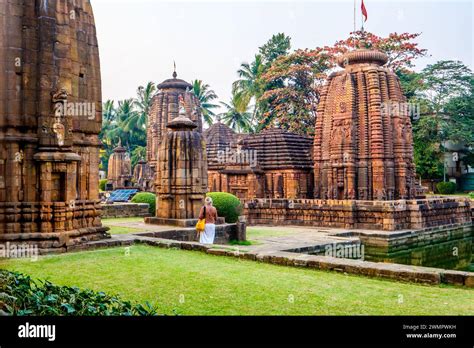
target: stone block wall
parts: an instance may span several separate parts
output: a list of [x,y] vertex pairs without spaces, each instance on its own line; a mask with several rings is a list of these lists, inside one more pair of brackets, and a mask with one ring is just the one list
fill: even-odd
[[149,209],[149,204],[145,203],[117,203],[113,204],[102,204],[102,218],[114,218],[137,217],[146,217],[150,216]]
[[244,213],[250,225],[293,225],[376,230],[393,231],[407,229],[416,229],[457,224],[472,224],[469,199],[460,198],[448,198],[442,197],[417,200],[379,201],[335,200],[298,200],[276,199],[256,199],[244,201]]

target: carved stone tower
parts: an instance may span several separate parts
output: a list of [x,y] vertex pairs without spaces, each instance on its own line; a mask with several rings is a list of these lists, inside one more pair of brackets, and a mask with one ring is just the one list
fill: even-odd
[[98,137],[101,127],[101,91],[99,54],[92,9],[89,1],[57,0],[10,0],[0,2],[0,58],[2,65],[0,72],[0,241],[37,243],[42,251],[53,249],[66,250],[75,244],[105,236],[100,220],[101,209],[98,194],[98,176],[100,143]]
[[164,136],[159,149],[159,164],[156,181],[157,206],[156,214],[157,218],[167,220],[162,223],[173,223],[168,220],[185,219],[196,219],[203,204],[207,188],[207,166],[206,145],[201,132],[194,131],[198,126],[186,116],[185,101],[180,97],[181,103],[179,116],[167,123],[168,132]]
[[407,110],[403,106],[406,100],[402,92],[399,79],[392,71],[384,67],[387,61],[387,56],[379,51],[360,49],[345,54],[338,64],[345,69],[331,75],[321,94],[321,99],[318,110],[314,146],[315,174],[315,199],[383,200],[410,199],[416,197],[415,169],[413,158],[413,143],[411,122]]
[[118,146],[114,150],[109,159],[108,166],[108,176],[107,174],[108,184],[112,185],[113,189],[117,189],[124,188],[132,186],[132,181],[131,160],[126,148],[122,146],[120,141]]
[[172,120],[178,117],[180,104],[179,99],[183,100],[187,117],[196,124],[196,131],[202,133],[203,129],[202,124],[202,118],[199,101],[192,91],[192,85],[185,81],[177,78],[177,74],[175,70],[172,79],[167,79],[157,86],[159,91],[152,101],[148,118],[147,143],[147,161],[154,172],[158,171],[159,155],[159,151],[160,145],[167,132],[167,126]]

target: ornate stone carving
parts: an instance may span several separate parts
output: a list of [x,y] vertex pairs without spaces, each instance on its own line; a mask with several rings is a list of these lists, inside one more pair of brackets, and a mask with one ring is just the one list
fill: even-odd
[[378,51],[364,50],[357,50],[348,53],[339,61],[344,70],[331,75],[321,95],[318,113],[314,143],[315,181],[315,198],[332,199],[386,200],[414,198],[415,170],[413,159],[413,142],[409,116],[405,113],[392,113],[387,105],[406,102],[397,77],[393,72],[383,67],[387,60],[386,55]]
[[[0,241],[38,243],[40,250],[59,249],[66,250],[69,246],[85,241],[105,237],[105,231],[100,222],[100,207],[98,197],[98,169],[100,144],[98,137],[101,127],[101,91],[99,57],[92,9],[89,1],[56,0],[42,1],[0,0],[0,50],[2,57],[2,69],[0,75],[0,182],[0,221]],[[65,103],[90,103],[95,105],[95,119],[68,114]],[[73,19],[68,15],[73,9],[82,15]]]

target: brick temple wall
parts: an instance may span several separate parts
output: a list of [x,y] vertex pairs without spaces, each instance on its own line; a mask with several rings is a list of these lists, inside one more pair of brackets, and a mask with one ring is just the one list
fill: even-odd
[[472,224],[469,199],[459,198],[430,198],[417,200],[383,201],[328,200],[298,200],[276,199],[256,199],[244,201],[244,212],[250,225],[292,225],[360,229],[392,231],[407,229],[417,229],[456,224]]

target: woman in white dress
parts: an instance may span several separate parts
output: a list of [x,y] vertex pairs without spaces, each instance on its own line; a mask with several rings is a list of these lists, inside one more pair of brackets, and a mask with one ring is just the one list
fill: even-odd
[[200,233],[200,243],[205,244],[214,244],[216,223],[218,218],[217,211],[215,207],[213,207],[213,201],[211,197],[207,197],[205,201],[205,206],[201,208],[199,219],[205,219],[206,221],[205,228],[204,232]]

